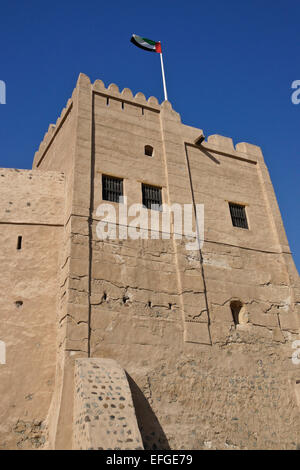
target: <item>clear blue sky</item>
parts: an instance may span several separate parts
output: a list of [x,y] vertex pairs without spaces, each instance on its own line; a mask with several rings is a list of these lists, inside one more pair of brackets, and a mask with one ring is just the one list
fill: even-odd
[[7,105],[0,105],[0,167],[30,168],[34,153],[50,123],[54,122],[70,96],[80,72],[86,73],[93,81],[100,77],[106,85],[114,81],[121,88],[128,87],[135,93],[141,90],[148,97],[152,94],[162,101],[163,95],[158,55],[142,51],[128,42],[132,33],[162,41],[169,98],[175,109],[181,114],[183,123],[204,129],[206,135],[218,133],[233,138],[234,143],[247,141],[261,146],[272,178],[291,248],[300,271],[299,171],[300,141],[299,136],[300,106],[291,103],[291,83],[300,78],[300,2],[295,0],[216,0],[212,1],[190,0],[183,1],[171,0],[153,2],[112,0],[108,1],[91,0],[79,1],[13,0],[9,2],[1,2],[0,19],[0,33],[1,55],[0,80],[5,80],[7,87]]

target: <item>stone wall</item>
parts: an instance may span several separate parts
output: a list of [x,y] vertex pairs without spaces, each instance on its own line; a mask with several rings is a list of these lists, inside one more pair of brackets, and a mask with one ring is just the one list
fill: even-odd
[[[292,342],[298,338],[300,294],[299,277],[292,259],[274,192],[260,148],[246,143],[233,144],[231,139],[216,135],[210,136],[200,145],[195,143],[203,131],[183,124],[169,102],[159,105],[155,98],[146,99],[141,92],[133,96],[129,89],[120,90],[112,83],[107,89],[99,79],[92,85],[89,78],[81,74],[72,96],[55,125],[50,127],[35,157],[33,174],[45,176],[34,178],[35,212],[31,209],[36,225],[33,251],[34,263],[26,264],[19,281],[26,275],[32,284],[30,297],[34,303],[36,291],[47,272],[52,291],[41,291],[45,312],[38,335],[44,339],[44,321],[51,324],[47,331],[51,338],[45,346],[50,362],[37,362],[37,390],[41,390],[45,401],[38,417],[31,412],[29,421],[20,411],[29,409],[21,403],[18,412],[6,412],[12,428],[15,424],[22,435],[21,442],[39,442],[40,425],[49,427],[45,445],[49,448],[112,448],[140,443],[109,443],[106,439],[109,426],[101,428],[93,420],[82,423],[85,402],[92,402],[92,387],[99,385],[88,381],[85,368],[100,358],[115,361],[126,371],[144,449],[223,448],[296,448],[299,443],[299,368],[292,363]],[[102,174],[123,178],[128,205],[142,202],[141,183],[161,186],[163,203],[204,204],[205,223],[202,249],[186,250],[187,239],[178,240],[172,231],[171,239],[99,240],[96,230],[100,219],[96,210],[102,202]],[[23,192],[16,192],[19,211],[3,237],[14,257],[18,223],[27,212],[28,187],[26,182]],[[249,230],[232,227],[228,202],[245,204]],[[16,264],[5,252],[3,256],[8,275],[4,290],[16,277]],[[8,198],[2,209],[2,217],[5,222],[14,194],[12,185],[4,191]],[[230,302],[241,302],[242,308],[241,322],[235,324]],[[42,384],[46,369],[54,382],[45,394]],[[105,374],[112,379],[116,364],[104,361]],[[43,208],[47,209],[51,223],[41,229]],[[35,319],[41,305],[35,303],[28,317]],[[147,144],[155,149],[152,157],[145,155],[144,149]],[[17,446],[16,439],[10,435],[5,445]],[[42,253],[52,256],[46,268]],[[60,175],[54,171],[64,172],[64,185],[59,183]],[[11,311],[4,323],[7,332]],[[17,334],[12,330],[12,341]]]
[[[154,433],[142,433],[145,447],[202,448],[296,448],[299,437],[299,411],[295,399],[295,389],[298,371],[291,361],[291,344],[298,336],[299,314],[291,277],[297,279],[276,203],[260,149],[247,144],[239,144],[234,148],[231,139],[212,135],[199,147],[193,143],[203,131],[182,125],[179,117],[167,102],[159,109],[144,111],[134,101],[122,105],[123,95],[113,84],[107,91],[98,87],[94,97],[94,123],[93,184],[92,188],[93,212],[91,263],[91,356],[113,357],[126,369],[138,387],[147,398],[166,438],[163,445]],[[185,240],[136,240],[98,241],[96,233],[97,219],[96,208],[101,202],[101,177],[103,173],[123,178],[128,204],[141,201],[141,182],[162,186],[163,202],[185,204],[193,202],[205,205],[205,231],[202,251],[186,251]],[[232,227],[228,201],[246,204],[249,231]],[[244,307],[244,324],[234,325],[230,304],[234,300],[240,300]],[[154,146],[154,157],[144,156],[143,149],[146,144]],[[82,243],[79,234],[75,243]],[[292,263],[287,263],[285,256],[289,256]]]
[[[47,438],[46,419],[54,388],[56,353],[56,321],[59,265],[59,253],[62,240],[64,201],[64,176],[55,172],[41,172],[37,171],[0,169],[0,211],[1,267],[0,286],[2,294],[0,300],[0,339],[6,343],[6,365],[0,365],[0,445],[0,449],[25,448],[39,448],[43,446]],[[22,237],[21,242],[18,249],[18,237]]]
[[125,372],[114,360],[107,359],[88,358],[90,359],[77,359],[75,365],[75,378],[74,389],[75,397],[74,404],[73,449],[82,450],[142,450],[143,446],[132,400],[131,393]]

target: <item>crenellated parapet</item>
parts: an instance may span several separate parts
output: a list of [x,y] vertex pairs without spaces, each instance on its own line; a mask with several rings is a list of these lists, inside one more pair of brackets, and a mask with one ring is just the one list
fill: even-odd
[[124,88],[121,92],[116,84],[112,83],[106,88],[102,80],[96,80],[92,85],[93,92],[106,98],[108,107],[111,100],[118,104],[116,109],[124,111],[130,107],[135,107],[136,110],[139,109],[139,115],[143,116],[145,111],[151,111],[155,113],[166,112],[171,116],[173,120],[181,122],[180,116],[177,112],[173,110],[171,103],[168,101],[164,101],[160,104],[155,96],[150,96],[147,100],[143,92],[137,92],[134,96],[130,88]]
[[78,93],[80,89],[90,89],[90,92],[104,97],[109,109],[109,104],[114,103],[118,103],[118,109],[126,112],[125,106],[135,107],[140,110],[140,115],[143,115],[145,110],[151,111],[159,114],[162,110],[175,120],[180,122],[180,116],[177,112],[173,110],[171,103],[168,101],[164,101],[160,104],[156,97],[150,96],[147,100],[143,92],[137,92],[134,96],[130,88],[125,88],[120,92],[118,85],[111,83],[106,87],[103,81],[98,78],[93,84],[87,75],[80,73],[76,86],[71,97],[62,111],[55,124],[50,124],[48,129],[43,138],[34,156],[33,167],[38,167],[48,149],[56,137],[75,103],[78,97]]
[[33,168],[38,166],[39,163],[45,154],[58,133],[72,108],[73,104],[73,99],[74,91],[72,97],[68,100],[66,105],[63,109],[55,124],[50,124],[47,131],[44,136],[40,144],[38,149],[35,153],[33,163]]
[[97,79],[91,86],[94,92],[99,93],[104,96],[115,99],[121,102],[133,104],[142,107],[157,111],[158,113],[160,110],[160,105],[156,97],[150,96],[147,101],[145,95],[141,92],[139,92],[134,96],[132,92],[129,88],[125,88],[120,92],[119,88],[116,84],[112,83],[106,88],[102,80]]
[[195,128],[187,125],[182,125],[182,135],[184,140],[187,144],[199,147],[198,141],[200,136],[203,136],[200,146],[203,150],[207,150],[219,154],[227,155],[237,159],[244,160],[256,164],[259,160],[263,160],[263,155],[260,147],[249,143],[241,142],[234,145],[232,138],[216,134],[205,137],[204,136],[202,129]]
[[[34,168],[40,162],[59,131],[72,108],[77,95],[77,91],[81,88],[90,88],[91,92],[101,96],[105,98],[108,108],[111,103],[118,103],[118,109],[126,111],[125,105],[131,105],[140,110],[141,116],[146,109],[156,113],[163,111],[164,116],[170,116],[177,121],[181,121],[180,114],[175,111],[169,101],[164,101],[160,104],[156,97],[151,96],[147,99],[142,92],[138,92],[134,95],[130,88],[125,88],[121,91],[116,83],[111,83],[106,87],[103,81],[98,78],[93,84],[87,75],[80,73],[76,86],[71,97],[62,111],[55,124],[50,124],[47,132],[46,132],[34,157]],[[234,145],[232,138],[214,134],[206,137],[202,144],[203,147],[218,153],[229,154],[233,157],[255,163],[260,159],[263,159],[262,152],[260,147],[249,143],[241,142]],[[203,131],[189,126],[183,125],[183,136],[188,143],[193,143]]]
[[208,149],[213,150],[217,153],[227,154],[238,159],[245,160],[251,163],[257,163],[258,159],[263,159],[263,155],[260,147],[249,143],[241,142],[243,143],[238,143],[234,146],[232,138],[231,138],[215,134],[207,137],[207,140],[203,142],[203,146]]

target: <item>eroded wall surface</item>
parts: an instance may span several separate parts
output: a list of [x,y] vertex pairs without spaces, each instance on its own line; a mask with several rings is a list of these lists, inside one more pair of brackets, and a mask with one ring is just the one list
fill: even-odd
[[[6,343],[6,364],[0,364],[0,449],[42,448],[47,438],[46,419],[53,392],[56,362],[56,322],[59,264],[59,253],[62,241],[64,201],[64,176],[55,172],[44,173],[34,170],[20,170],[0,169],[0,237],[1,241],[0,262],[1,267],[0,286],[1,290],[0,305],[0,340]],[[18,237],[22,237],[21,244],[18,249]]]
[[[109,100],[101,90],[94,95],[93,213],[91,264],[91,356],[113,357],[126,369],[137,387],[147,399],[154,413],[142,433],[145,448],[296,448],[299,443],[299,408],[295,399],[295,389],[299,372],[291,361],[292,341],[298,338],[299,318],[294,290],[298,276],[293,266],[279,213],[261,153],[256,147],[239,144],[234,148],[231,139],[212,135],[200,148],[193,143],[202,131],[182,125],[178,116],[167,104],[161,109],[146,109],[121,101],[129,95],[126,90],[117,96],[117,89],[112,84]],[[96,210],[101,201],[101,178],[103,173],[123,178],[128,205],[142,201],[141,182],[162,187],[163,201],[170,204],[204,204],[205,221],[204,244],[200,255],[199,250],[187,251],[186,240],[99,240],[96,232],[98,220]],[[249,230],[232,227],[228,201],[246,205]],[[234,325],[230,304],[236,298],[244,304],[244,324]],[[154,155],[149,159],[143,151],[146,144],[154,146]],[[82,243],[78,235],[76,243]]]
[[[53,216],[44,233],[36,226],[36,271],[30,275],[34,286],[48,273],[52,290],[42,295],[48,312],[42,319],[52,324],[46,331],[51,337],[45,348],[50,354],[47,366],[37,363],[38,377],[37,390],[44,390],[40,380],[48,366],[54,382],[44,397],[43,413],[48,406],[49,437],[46,444],[50,448],[92,447],[108,447],[107,441],[99,439],[108,428],[92,428],[93,420],[83,424],[83,397],[91,399],[93,380],[88,385],[75,369],[76,361],[83,357],[113,359],[126,371],[144,449],[181,449],[240,448],[295,449],[299,444],[299,368],[291,361],[293,341],[299,338],[299,316],[300,294],[299,277],[293,262],[270,179],[260,148],[243,142],[234,147],[231,139],[216,135],[208,137],[200,146],[194,143],[203,131],[182,124],[179,116],[166,101],[161,106],[153,96],[147,100],[141,92],[134,97],[128,88],[120,92],[114,83],[107,88],[99,79],[92,85],[87,77],[81,74],[74,92],[56,125],[48,130],[33,163],[46,180],[51,179],[51,170],[64,171],[66,184],[58,199],[65,202],[62,218],[54,224],[59,207],[53,210],[54,199],[37,197]],[[176,239],[172,226],[170,239],[151,239],[151,235],[134,240],[126,238],[100,240],[97,230],[101,218],[97,210],[102,201],[102,174],[122,178],[128,206],[142,202],[141,183],[160,186],[165,204],[204,204],[204,245],[187,251],[186,244],[196,238]],[[249,230],[233,227],[228,202],[235,202],[246,206]],[[40,257],[50,237],[52,257],[44,274]],[[239,324],[235,324],[230,306],[233,300],[243,304],[243,314]],[[4,256],[10,278],[5,289],[15,277],[10,261]],[[155,149],[152,158],[144,154],[145,144]],[[56,317],[51,308],[56,295],[58,300]],[[32,192],[40,194],[47,190],[48,183]],[[6,412],[11,421],[21,413]],[[123,224],[123,233],[128,229],[129,221]],[[27,412],[27,402],[18,409]],[[9,437],[12,446],[17,445],[15,438]],[[121,204],[112,203],[118,213]],[[36,318],[36,304],[30,318]],[[4,239],[10,240],[8,228]]]

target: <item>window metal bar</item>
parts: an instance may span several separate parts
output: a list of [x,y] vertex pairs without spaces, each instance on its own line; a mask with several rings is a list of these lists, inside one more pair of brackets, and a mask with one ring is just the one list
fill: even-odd
[[[144,184],[142,184],[142,196],[143,204],[146,208],[151,209],[153,205],[157,206],[161,206],[162,202],[161,192],[161,188]],[[156,206],[152,208],[158,210]]]
[[124,196],[123,195],[123,180],[119,178],[109,176],[105,175],[102,175],[102,199],[114,202],[119,202],[120,197]]
[[248,224],[246,215],[245,206],[239,205],[240,204],[229,203],[230,212],[233,226],[235,226],[241,228],[248,229]]

